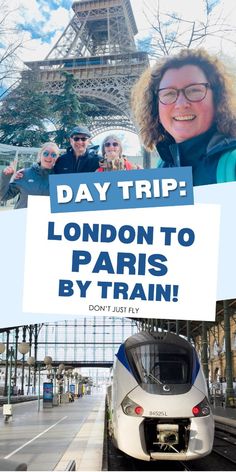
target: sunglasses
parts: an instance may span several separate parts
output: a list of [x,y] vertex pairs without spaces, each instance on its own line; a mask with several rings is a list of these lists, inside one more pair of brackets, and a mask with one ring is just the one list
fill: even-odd
[[72,135],[72,139],[76,142],[80,141],[85,142],[87,140],[89,139],[86,137],[79,137],[75,136],[74,138]]
[[57,158],[58,156],[58,154],[54,152],[44,151],[43,151],[42,155],[44,156],[42,157],[47,157],[51,156],[53,158]]
[[119,145],[119,143],[115,142],[110,143],[112,142],[107,142],[103,145],[106,147],[111,147],[109,146],[118,147]]

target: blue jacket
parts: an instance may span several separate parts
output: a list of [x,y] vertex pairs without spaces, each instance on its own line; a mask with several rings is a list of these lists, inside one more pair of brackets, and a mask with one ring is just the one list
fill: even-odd
[[38,195],[49,196],[49,175],[55,171],[42,168],[38,163],[34,163],[30,168],[24,169],[22,178],[10,182],[12,175],[5,175],[2,172],[0,179],[0,200],[5,201],[13,198],[18,195],[18,199],[15,205],[15,209],[23,208],[27,208],[28,199],[28,195]]
[[90,172],[94,172],[99,166],[99,157],[94,150],[86,150],[85,154],[76,159],[76,157],[72,148],[68,148],[67,152],[59,157],[55,165],[54,170],[56,174]]
[[193,185],[204,185],[217,183],[217,171],[218,163],[222,155],[227,152],[236,149],[236,138],[228,137],[218,133],[214,127],[202,134],[185,141],[178,144],[171,139],[158,143],[157,150],[161,158],[161,159],[158,163],[158,167],[168,167],[191,166],[193,174]]

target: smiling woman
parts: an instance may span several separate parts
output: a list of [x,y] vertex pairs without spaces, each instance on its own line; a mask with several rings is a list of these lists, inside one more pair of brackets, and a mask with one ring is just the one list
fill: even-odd
[[185,49],[175,56],[168,56],[161,59],[151,68],[147,69],[134,87],[132,93],[132,105],[135,118],[139,126],[141,139],[148,150],[156,148],[160,156],[159,167],[192,166],[194,186],[236,180],[236,97],[233,88],[233,81],[220,61],[203,50],[195,50]]
[[99,172],[119,170],[130,170],[136,167],[130,163],[123,154],[122,143],[118,136],[114,134],[106,136],[101,145],[102,151],[102,159],[99,164],[103,165],[96,170]]
[[187,65],[177,69],[168,69],[161,80],[157,94],[159,101],[159,115],[161,124],[174,139],[178,143],[202,134],[210,128],[214,120],[213,92],[204,73],[199,67],[191,65]]
[[48,142],[43,145],[38,154],[38,161],[30,167],[22,170],[19,177],[14,179],[15,169],[14,163],[4,169],[0,177],[0,200],[6,201],[18,196],[18,199],[15,205],[16,209],[27,207],[28,199],[28,195],[40,195],[49,196],[49,175],[54,172],[54,166],[59,156],[59,147],[54,143]]

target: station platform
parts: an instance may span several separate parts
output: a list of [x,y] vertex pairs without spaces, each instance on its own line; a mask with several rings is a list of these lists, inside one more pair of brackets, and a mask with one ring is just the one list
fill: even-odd
[[216,407],[211,407],[214,417],[215,421],[218,422],[231,426],[236,428],[236,408],[231,408],[218,406]]
[[105,393],[99,392],[94,392],[90,395],[86,395],[77,399],[73,402],[59,405],[52,408],[42,409],[42,401],[38,412],[38,402],[34,401],[13,405],[13,418],[9,423],[5,423],[0,407],[0,470],[26,470],[17,468],[7,469],[8,463],[27,464],[27,471],[64,471],[68,470],[89,471],[98,471],[102,469],[104,430]]

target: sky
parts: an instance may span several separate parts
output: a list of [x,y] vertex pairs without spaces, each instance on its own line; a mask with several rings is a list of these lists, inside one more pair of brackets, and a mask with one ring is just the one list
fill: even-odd
[[[30,61],[44,59],[65,29],[70,20],[74,14],[72,7],[73,0],[10,0],[0,0],[0,6],[5,2],[10,7],[10,13],[7,19],[8,25],[11,29],[11,33],[8,37],[8,41],[12,41],[14,37],[13,27],[18,27],[17,37],[23,36],[24,46],[18,55],[22,65],[24,61]],[[174,12],[188,21],[199,20],[204,20],[204,0],[159,0],[160,12],[165,13]],[[131,0],[131,3],[138,30],[137,40],[141,40],[149,35],[150,23],[156,10],[158,4],[157,0]],[[216,20],[220,16],[226,20],[227,24],[236,25],[236,4],[230,0],[209,0],[210,4],[216,2],[220,4],[214,9]],[[210,38],[207,44],[208,49],[214,52],[220,52],[235,58],[236,52],[236,48],[231,41],[216,40],[215,38]],[[136,153],[139,145],[138,139],[132,133],[132,140],[129,134],[119,133],[121,138],[126,140],[125,145],[133,148],[129,153]],[[5,9],[1,8],[0,19]],[[168,18],[163,16],[164,20]],[[0,40],[0,49],[2,44]]]
[[[25,47],[22,53],[22,60],[29,60],[44,59],[61,34],[72,17],[74,13],[72,9],[73,0],[12,0],[10,2],[12,13],[8,18],[14,23],[16,23],[24,35]],[[189,21],[199,19],[204,20],[204,0],[163,0],[159,0],[160,10],[163,13],[174,12],[178,15]],[[137,39],[143,38],[148,35],[149,25],[151,18],[157,7],[157,0],[131,0],[131,3],[139,33]],[[235,25],[236,15],[236,4],[231,0],[219,0],[219,7],[215,9],[216,12],[223,11],[223,15],[228,23]],[[217,43],[213,40],[209,43],[211,48]],[[212,4],[217,0],[209,0]],[[230,49],[230,45],[224,47]]]

